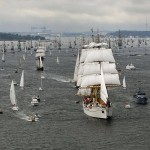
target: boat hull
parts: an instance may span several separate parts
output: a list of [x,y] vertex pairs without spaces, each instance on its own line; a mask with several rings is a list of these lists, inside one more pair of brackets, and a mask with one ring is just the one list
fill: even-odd
[[135,98],[135,102],[138,104],[141,104],[146,105],[147,103],[148,98],[145,97],[143,98],[138,97],[140,98]]
[[38,100],[35,98],[33,98],[31,102],[31,105],[34,106],[38,106],[39,104]]
[[18,111],[20,109],[16,106],[13,106],[12,109],[14,111]]
[[92,117],[96,118],[107,119],[111,117],[112,117],[112,107],[108,107],[110,108],[106,107],[94,106],[90,107],[86,106],[83,102],[83,109],[85,114]]

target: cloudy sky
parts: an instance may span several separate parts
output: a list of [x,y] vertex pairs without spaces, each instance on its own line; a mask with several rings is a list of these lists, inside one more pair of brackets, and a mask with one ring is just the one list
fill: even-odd
[[51,30],[55,32],[80,32],[89,31],[93,26],[93,29],[103,31],[105,30],[114,31],[119,29],[124,30],[146,30],[146,19],[148,24],[147,29],[150,29],[149,19],[150,9],[150,0],[0,0],[0,32],[22,32],[31,31],[31,26],[37,27],[39,28],[44,26]]

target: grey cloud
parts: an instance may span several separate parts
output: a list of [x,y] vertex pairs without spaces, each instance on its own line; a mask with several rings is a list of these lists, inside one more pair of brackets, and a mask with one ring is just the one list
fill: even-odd
[[143,26],[146,16],[148,16],[150,12],[149,5],[150,4],[149,0],[0,0],[0,31],[10,31],[14,30],[18,31],[25,31],[29,30],[30,26],[46,26],[54,30],[67,31],[65,30],[74,31],[79,31],[88,30],[92,27],[98,28],[104,30],[115,30],[119,28],[129,29],[133,29],[142,30]]

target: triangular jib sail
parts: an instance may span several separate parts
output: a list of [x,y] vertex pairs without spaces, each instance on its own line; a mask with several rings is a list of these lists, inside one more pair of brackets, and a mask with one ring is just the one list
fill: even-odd
[[108,95],[105,83],[103,71],[101,66],[101,82],[100,95],[101,100],[102,100],[106,103],[107,103]]
[[124,75],[123,81],[123,85],[122,85],[125,90],[126,87],[126,82],[125,77]]
[[14,84],[13,79],[11,84],[10,91],[10,98],[12,105],[16,105],[17,104],[16,97]]
[[23,88],[24,88],[24,71],[23,69],[20,81],[20,87]]

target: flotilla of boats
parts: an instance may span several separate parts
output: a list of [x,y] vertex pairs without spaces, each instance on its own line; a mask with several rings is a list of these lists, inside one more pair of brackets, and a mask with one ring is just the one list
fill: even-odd
[[[83,97],[82,106],[85,114],[91,117],[98,118],[107,119],[113,116],[113,100],[109,95],[109,89],[120,88],[121,85],[115,59],[113,53],[112,49],[111,49],[109,44],[105,42],[100,42],[96,43],[92,42],[82,46],[82,48],[78,50],[74,73],[74,77],[73,80],[77,89],[77,95]],[[44,46],[36,47],[35,57],[36,65],[36,69],[43,71],[44,69],[44,62],[46,49]],[[10,88],[10,99],[12,106],[12,110],[19,111],[15,90],[15,85],[17,85],[13,79]],[[147,104],[148,98],[145,93],[140,90],[133,95],[134,100],[138,104]],[[38,106],[40,102],[40,97],[33,96],[31,102],[31,106]],[[20,82],[20,87],[24,90],[24,69],[21,67],[22,71]],[[39,117],[36,115],[29,115],[27,120],[33,122],[38,121]],[[43,85],[42,80],[45,78],[41,73],[40,78],[40,85],[39,90],[42,91],[43,89]],[[134,70],[137,68],[131,63],[124,68],[130,70]],[[5,62],[5,53],[7,51],[3,49],[2,54],[2,62]],[[125,90],[126,88],[126,79],[124,75],[122,85]],[[26,60],[27,49],[25,46],[25,54],[22,55],[24,60]],[[131,104],[126,104],[124,108],[131,108]],[[55,63],[61,64],[58,56]],[[12,46],[11,50],[14,51],[14,45],[12,44],[10,45]],[[123,47],[123,43],[121,43],[117,46]],[[0,113],[4,113],[1,108]],[[52,55],[50,50],[50,56]],[[21,47],[18,48],[21,50]],[[21,63],[20,61],[20,67]]]

